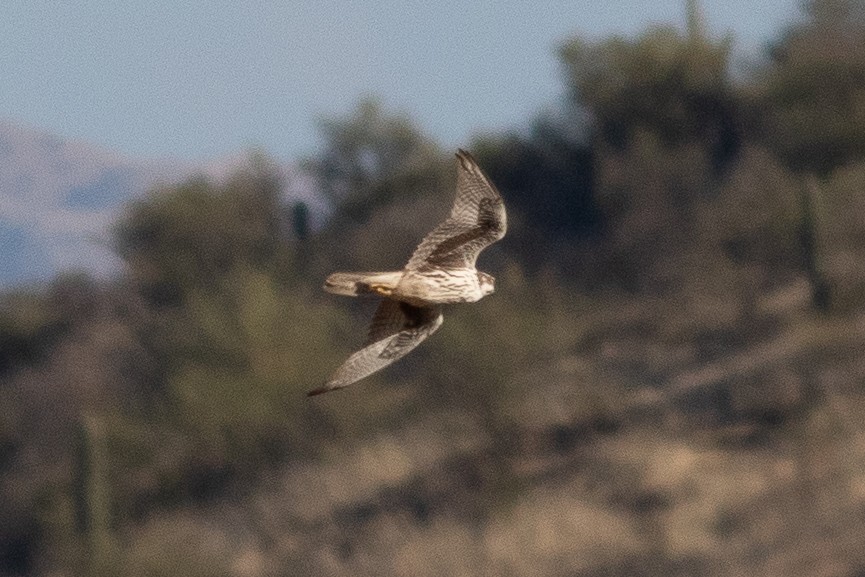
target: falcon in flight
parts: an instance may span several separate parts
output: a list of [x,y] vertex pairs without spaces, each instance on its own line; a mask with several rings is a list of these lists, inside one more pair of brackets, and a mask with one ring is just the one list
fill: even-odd
[[469,153],[460,149],[456,155],[458,162],[457,192],[454,204],[448,217],[423,239],[403,270],[388,272],[335,273],[326,278],[324,291],[347,296],[374,295],[384,297],[376,310],[363,347],[348,358],[322,387],[309,392],[310,396],[346,387],[394,362],[411,351],[440,327],[443,319],[441,304],[475,302],[494,291],[494,277],[475,269],[476,261],[481,251],[504,236],[506,231],[506,215],[502,197]]

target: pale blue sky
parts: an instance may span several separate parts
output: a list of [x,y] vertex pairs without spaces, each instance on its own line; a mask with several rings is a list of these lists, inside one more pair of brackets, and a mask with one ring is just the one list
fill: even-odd
[[[534,113],[555,103],[562,92],[555,47],[572,34],[595,40],[614,33],[632,35],[657,22],[683,26],[684,0],[579,0],[470,2],[465,0],[421,1],[378,0],[371,2],[192,0],[4,0],[0,28],[0,118],[98,144],[131,156],[206,159],[258,145],[278,158],[289,159],[313,152],[319,143],[314,119],[346,113],[362,95],[379,95],[388,106],[408,112],[425,131],[450,148],[467,142],[472,134],[520,125]],[[738,55],[752,54],[800,15],[798,0],[703,0],[702,9],[712,36],[734,33]]]

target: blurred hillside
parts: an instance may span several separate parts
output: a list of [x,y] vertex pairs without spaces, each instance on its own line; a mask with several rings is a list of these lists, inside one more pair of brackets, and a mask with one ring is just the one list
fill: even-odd
[[706,38],[693,2],[689,30],[650,29],[636,39],[570,40],[558,51],[569,92],[559,114],[538,116],[530,131],[484,135],[468,146],[503,192],[509,211],[509,236],[482,255],[480,267],[498,276],[497,293],[472,306],[450,307],[442,330],[404,360],[349,389],[311,400],[304,397],[358,344],[374,304],[322,294],[320,281],[333,270],[376,270],[398,266],[450,206],[455,170],[452,152],[442,150],[403,116],[362,100],[353,114],[321,125],[328,146],[304,164],[329,203],[328,222],[313,228],[307,203],[285,201],[279,169],[262,155],[224,180],[197,178],[158,188],[127,206],[113,227],[113,247],[127,266],[116,281],[61,275],[38,289],[5,292],[0,311],[0,574],[5,575],[668,575],[856,576],[865,573],[865,359],[865,113],[865,4],[856,1],[816,0],[807,4],[807,18],[772,41],[766,62],[733,81],[729,41]]
[[[0,252],[5,257],[0,265],[0,288],[7,289],[29,283],[44,282],[59,274],[73,270],[83,270],[102,279],[116,274],[123,268],[111,246],[111,226],[118,218],[126,204],[142,196],[154,186],[181,182],[198,173],[219,182],[246,163],[246,155],[220,158],[198,164],[170,159],[144,160],[126,158],[85,143],[67,140],[48,133],[0,121]],[[306,178],[294,166],[281,166],[280,170],[283,177],[286,202],[303,198],[320,211],[322,207]]]

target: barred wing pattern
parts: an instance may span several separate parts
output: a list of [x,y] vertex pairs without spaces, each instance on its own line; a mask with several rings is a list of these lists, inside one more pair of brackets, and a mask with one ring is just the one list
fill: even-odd
[[[376,311],[364,346],[349,357],[324,386],[308,393],[314,395],[345,387],[387,366],[407,354],[437,330],[442,323],[441,309],[435,302],[461,302],[459,298],[472,302],[492,291],[492,279],[487,274],[482,287],[480,274],[475,269],[476,260],[482,250],[504,236],[507,225],[504,204],[499,193],[468,152],[460,149],[457,154],[458,168],[456,197],[449,216],[424,238],[403,270],[377,273],[333,273],[325,282],[325,291],[351,296],[374,293],[385,297]],[[402,289],[402,283],[411,284],[407,279],[419,282],[420,289]],[[423,306],[407,304],[402,298]]]
[[485,248],[503,237],[507,228],[504,204],[500,194],[469,153],[460,149],[456,155],[459,162],[456,198],[449,216],[424,238],[406,265],[406,271],[426,270],[434,268],[457,268],[474,267],[479,253]]
[[440,307],[417,307],[404,302],[385,299],[379,304],[371,324],[366,342],[362,348],[350,356],[337,370],[325,385],[308,393],[312,396],[348,386],[396,361],[407,354],[437,330],[442,323],[443,319]]

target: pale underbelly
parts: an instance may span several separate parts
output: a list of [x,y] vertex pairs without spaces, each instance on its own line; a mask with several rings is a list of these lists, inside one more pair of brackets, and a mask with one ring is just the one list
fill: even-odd
[[463,303],[478,301],[483,295],[479,286],[477,274],[474,270],[456,271],[445,271],[438,270],[424,273],[406,272],[397,285],[393,296],[414,305]]

